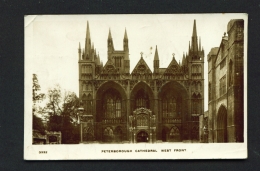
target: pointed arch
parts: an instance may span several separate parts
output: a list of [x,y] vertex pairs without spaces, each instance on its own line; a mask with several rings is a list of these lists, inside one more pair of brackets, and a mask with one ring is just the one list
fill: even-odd
[[184,118],[184,114],[187,114],[188,112],[187,105],[188,93],[184,86],[179,83],[175,81],[172,81],[165,84],[159,89],[158,96],[160,104],[159,103],[161,114],[159,117],[162,117],[163,122],[167,123],[172,121],[171,120],[170,118]]
[[173,142],[177,142],[181,140],[180,136],[180,132],[179,128],[175,125],[173,125],[170,130],[169,133],[169,141]]
[[229,141],[227,139],[227,110],[225,106],[223,105],[221,105],[218,110],[217,117],[217,142],[225,142]]
[[133,110],[137,108],[142,107],[150,109],[153,105],[153,98],[154,100],[153,92],[150,86],[146,83],[141,81],[142,82],[137,83],[133,88],[131,92],[130,99],[131,97],[131,105],[133,109]]

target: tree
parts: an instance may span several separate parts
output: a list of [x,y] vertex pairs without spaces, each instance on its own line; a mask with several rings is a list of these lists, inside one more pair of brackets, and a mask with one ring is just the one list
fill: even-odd
[[45,130],[44,125],[41,118],[37,116],[36,116],[39,111],[38,109],[39,109],[37,105],[35,104],[38,102],[44,99],[45,98],[45,94],[41,93],[37,93],[40,91],[40,86],[38,82],[38,79],[36,74],[33,74],[33,77],[32,94],[33,92],[32,97],[33,105],[32,109],[33,119],[33,124],[32,126],[34,130],[38,130],[40,133],[45,134]]
[[36,92],[40,91],[41,88],[38,82],[38,79],[36,74],[33,74],[33,82],[32,91],[33,95],[32,93],[33,100],[32,98],[33,102],[33,103],[37,103],[36,102],[44,99],[45,98],[45,94],[41,93],[39,94]]
[[56,86],[48,90],[47,96],[48,102],[46,105],[45,110],[48,111],[49,115],[48,130],[51,131],[61,131],[62,133],[62,143],[78,143],[79,141],[79,128],[77,124],[75,124],[77,116],[77,109],[79,106],[79,100],[75,93],[74,92],[66,91],[61,91],[60,85],[56,85]]

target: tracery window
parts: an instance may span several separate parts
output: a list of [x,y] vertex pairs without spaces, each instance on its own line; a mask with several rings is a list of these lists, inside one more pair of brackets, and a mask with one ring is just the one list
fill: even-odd
[[226,93],[226,75],[224,75],[219,81],[219,94],[220,96]]
[[81,73],[92,73],[92,66],[90,65],[82,65],[81,68]]
[[201,114],[202,110],[201,106],[202,104],[201,105],[202,100],[200,94],[198,95],[193,95],[192,104],[192,114]]
[[181,100],[180,96],[178,99],[174,94],[169,93],[164,96],[163,95],[162,104],[163,117],[175,117],[180,115],[181,113]]
[[180,134],[179,129],[175,126],[171,128],[170,133],[170,138],[173,137],[181,135]]
[[91,114],[92,114],[92,98],[91,94],[87,94],[89,95],[87,97],[85,93],[82,97],[82,103],[84,108],[88,115]]
[[137,124],[136,122],[137,126],[148,126],[148,120],[147,116],[143,115],[139,115],[138,117],[137,115],[136,121],[137,119]]
[[109,127],[105,128],[103,135],[104,134],[106,136],[113,136],[113,130]]
[[141,108],[141,107],[145,108],[149,108],[149,100],[148,96],[144,91],[143,89],[142,89],[138,91],[135,99],[135,105],[136,107],[134,108]]
[[118,93],[110,92],[110,91],[106,93],[104,97],[103,108],[104,117],[107,118],[120,118],[122,114],[122,100],[119,94]]
[[115,59],[115,66],[117,67],[121,67],[122,64],[121,63],[122,60],[120,59],[123,57],[114,57]]
[[211,83],[209,81],[208,95],[209,93],[209,100],[213,99],[212,98],[212,92],[211,87]]

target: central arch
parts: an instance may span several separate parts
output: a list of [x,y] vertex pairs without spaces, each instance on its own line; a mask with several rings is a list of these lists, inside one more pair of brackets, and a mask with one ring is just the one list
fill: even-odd
[[186,89],[183,85],[176,81],[170,81],[162,86],[159,90],[158,94],[159,104],[159,113],[158,117],[161,122],[161,128],[162,128],[159,133],[162,140],[163,141],[173,142],[182,141],[183,139],[187,139],[189,138],[189,134],[187,124],[183,124],[188,120],[189,115],[188,114],[190,110],[189,108],[188,101],[189,98],[188,93]]
[[149,134],[144,130],[142,130],[138,132],[136,136],[138,136],[136,138],[137,142],[149,142]]
[[146,83],[142,81],[138,83],[133,87],[130,97],[131,101],[131,111],[135,111],[134,110],[141,107],[153,110],[152,107],[154,105],[153,98],[154,100],[153,92],[150,86]]
[[97,130],[95,134],[97,138],[97,140],[99,140],[107,142],[120,142],[126,140],[127,137],[122,135],[126,132],[127,109],[126,108],[127,95],[123,87],[119,84],[113,81],[109,81],[104,83],[98,88],[96,95],[96,130]]
[[218,111],[217,122],[217,142],[225,142],[229,141],[227,139],[227,109],[222,105],[221,105]]

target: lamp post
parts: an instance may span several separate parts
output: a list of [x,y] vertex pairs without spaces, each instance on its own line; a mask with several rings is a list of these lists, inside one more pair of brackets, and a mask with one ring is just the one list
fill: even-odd
[[79,107],[78,110],[77,114],[78,116],[78,124],[80,124],[80,143],[83,143],[83,136],[82,121],[82,117],[84,110],[84,108],[83,107]]

